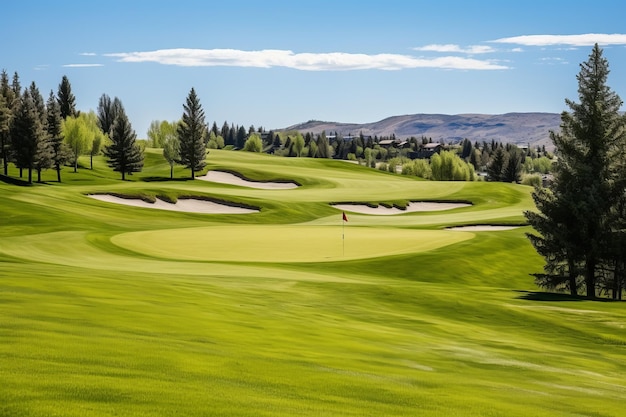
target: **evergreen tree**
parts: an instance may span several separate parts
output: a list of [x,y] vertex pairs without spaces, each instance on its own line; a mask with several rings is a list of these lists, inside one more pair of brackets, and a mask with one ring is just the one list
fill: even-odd
[[122,107],[116,117],[110,132],[110,144],[104,148],[104,154],[107,159],[108,166],[114,170],[122,174],[122,180],[125,180],[125,175],[141,171],[143,167],[143,154],[139,144],[136,143],[136,134],[131,125]]
[[60,107],[52,90],[47,102],[46,114],[47,112],[47,128],[48,140],[50,141],[52,150],[52,162],[57,174],[57,181],[61,183],[61,168],[69,159],[69,151],[63,141],[62,130],[62,120],[60,112]]
[[507,155],[503,147],[492,145],[492,149],[495,149],[491,161],[487,167],[487,173],[489,181],[503,181],[503,173],[504,169],[508,162],[507,159]]
[[4,96],[0,94],[0,157],[2,160],[4,172],[4,175],[7,175],[7,170],[9,147],[8,148],[9,140],[9,136],[11,124],[11,110]]
[[316,142],[317,150],[316,157],[321,158],[331,158],[331,148],[328,140],[324,131],[318,137]]
[[184,110],[181,121],[178,127],[178,137],[180,144],[180,159],[178,162],[191,170],[191,179],[195,179],[195,172],[202,170],[205,166],[206,150],[203,136],[206,130],[204,109],[203,110],[194,88],[192,88],[183,106]]
[[[619,180],[619,173],[613,153],[615,149],[623,149],[626,124],[619,111],[623,101],[606,84],[609,71],[607,60],[602,56],[602,51],[596,43],[587,62],[582,63],[577,78],[580,103],[565,99],[571,112],[564,111],[561,116],[561,134],[551,132],[551,138],[560,157],[554,166],[554,180],[550,188],[553,198],[553,202],[543,194],[536,191],[534,197],[547,225],[536,227],[539,234],[549,227],[555,229],[555,235],[543,235],[543,246],[549,248],[561,246],[567,248],[568,264],[581,266],[587,297],[592,298],[596,296],[596,280],[601,262],[606,255],[606,249],[612,243],[611,236],[612,211],[624,193],[624,183]],[[531,241],[540,254],[546,258],[546,271],[550,270],[552,259],[558,257],[554,252],[542,253],[535,236]],[[558,208],[556,216],[544,206]],[[527,213],[528,220],[533,221],[533,216]],[[554,228],[559,223],[562,227]]]
[[240,149],[244,147],[247,137],[247,133],[245,127],[241,126],[237,129],[236,143],[236,147]]
[[75,97],[72,92],[70,83],[66,75],[64,75],[61,82],[58,87],[58,91],[57,98],[60,106],[61,114],[64,121],[68,117],[74,117],[78,115],[75,108]]
[[17,167],[23,169],[28,169],[28,182],[32,184],[32,171],[36,166],[36,159],[39,151],[42,146],[40,142],[44,141],[44,133],[35,103],[30,95],[29,90],[25,90],[16,113],[12,131],[12,145],[14,152],[15,162]]
[[108,135],[110,132],[116,117],[119,112],[124,111],[121,102],[117,96],[112,100],[108,95],[104,94],[100,98],[98,103],[97,114],[98,125],[102,132]]
[[0,99],[0,156],[2,159],[4,175],[8,175],[8,166],[11,150],[11,131],[16,100],[14,92],[10,84],[9,77],[5,69],[0,75],[0,95],[3,99]]
[[223,137],[225,141],[225,145],[234,145],[234,142],[231,142],[230,132],[230,128],[227,122],[228,121],[225,121],[222,127],[220,134]]
[[522,163],[523,159],[521,153],[517,147],[512,146],[507,153],[506,162],[503,167],[501,177],[501,181],[506,182],[513,183],[518,183],[521,181]]

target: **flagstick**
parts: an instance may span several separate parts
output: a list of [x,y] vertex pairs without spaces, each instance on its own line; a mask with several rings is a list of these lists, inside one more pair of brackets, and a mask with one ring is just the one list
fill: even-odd
[[345,232],[344,234],[345,226],[345,221],[342,213],[342,220],[341,218],[342,224],[342,256],[345,257]]

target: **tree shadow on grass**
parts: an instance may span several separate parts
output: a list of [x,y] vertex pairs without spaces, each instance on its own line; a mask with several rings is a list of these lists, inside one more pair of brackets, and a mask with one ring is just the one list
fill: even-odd
[[34,185],[30,183],[26,180],[25,180],[18,178],[11,177],[0,174],[0,181],[8,184],[20,186],[31,186]]
[[150,176],[151,177],[147,177],[141,178],[141,181],[148,182],[180,182],[191,181],[191,178],[175,178],[171,179],[170,177]]
[[515,292],[520,294],[517,298],[522,300],[546,302],[558,302],[567,301],[571,302],[574,301],[578,302],[583,301],[608,302],[612,302],[623,301],[621,300],[613,300],[609,298],[597,297],[599,298],[590,299],[582,295],[573,295],[561,293],[534,291],[515,290]]

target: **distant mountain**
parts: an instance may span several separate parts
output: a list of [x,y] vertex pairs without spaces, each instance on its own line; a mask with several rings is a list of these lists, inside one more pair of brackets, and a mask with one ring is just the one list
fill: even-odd
[[455,143],[466,138],[472,141],[489,141],[494,140],[499,142],[539,146],[543,145],[551,146],[549,131],[559,131],[560,121],[560,114],[552,113],[509,113],[500,115],[468,114],[453,115],[435,114],[420,114],[395,116],[373,123],[356,124],[318,121],[310,121],[288,127],[282,130],[296,130],[304,133],[309,132],[315,134],[325,131],[327,134],[336,132],[345,136],[349,134],[356,135],[362,133],[365,135],[390,136],[394,133],[397,138],[420,137],[425,136],[436,142],[443,140],[447,143]]

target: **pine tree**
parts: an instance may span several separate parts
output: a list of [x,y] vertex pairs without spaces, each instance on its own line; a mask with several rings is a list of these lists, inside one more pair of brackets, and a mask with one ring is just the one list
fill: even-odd
[[0,157],[3,163],[4,175],[7,175],[7,169],[8,157],[9,147],[8,149],[10,127],[11,125],[11,110],[4,97],[0,93]]
[[203,136],[206,130],[204,109],[203,110],[194,88],[192,88],[183,106],[184,110],[181,121],[178,127],[178,137],[180,145],[179,149],[180,153],[180,159],[178,162],[191,170],[191,179],[195,179],[195,172],[202,170],[205,166],[206,150]]
[[114,170],[122,174],[122,180],[125,180],[125,175],[141,171],[143,167],[143,154],[141,149],[136,142],[136,134],[131,125],[122,106],[114,122],[110,132],[110,144],[104,148],[104,154],[107,159],[108,166]]
[[[606,255],[605,250],[611,243],[611,213],[624,192],[624,183],[617,177],[620,170],[615,169],[617,161],[613,156],[613,150],[623,148],[626,125],[624,118],[618,113],[623,101],[606,84],[609,71],[607,60],[602,56],[602,51],[596,43],[587,62],[582,63],[577,77],[578,85],[579,103],[566,99],[566,103],[572,112],[563,112],[561,116],[561,130],[559,134],[552,132],[551,138],[558,152],[558,160],[554,167],[554,181],[549,188],[554,197],[546,198],[548,194],[535,191],[534,197],[543,219],[543,226],[527,212],[527,217],[541,235],[547,230],[553,230],[555,234],[545,234],[541,237],[530,238],[538,252],[546,258],[546,271],[551,271],[553,260],[558,258],[557,250],[561,246],[567,249],[567,264],[573,266],[578,265],[584,280],[587,298],[596,297],[596,278],[601,262]],[[551,250],[541,252],[542,247]]]
[[36,158],[41,147],[40,142],[44,140],[44,133],[36,107],[35,103],[30,95],[29,90],[25,90],[20,102],[15,118],[11,135],[16,167],[23,169],[28,169],[28,182],[32,184],[32,171],[36,166]]
[[69,159],[69,150],[63,141],[62,130],[62,120],[60,111],[60,107],[53,92],[51,90],[47,103],[47,107],[46,111],[47,115],[47,128],[48,140],[50,141],[52,149],[52,162],[57,174],[57,181],[61,183],[61,168]]
[[505,160],[506,162],[503,167],[501,177],[501,181],[506,182],[513,183],[519,183],[521,180],[522,164],[523,158],[521,153],[517,147],[513,146],[508,150]]
[[58,93],[57,97],[59,105],[60,105],[61,115],[64,121],[68,117],[74,117],[78,115],[75,108],[75,97],[72,92],[70,83],[66,75],[64,75],[61,82],[58,87]]
[[120,100],[116,97],[112,100],[108,95],[104,94],[99,99],[97,111],[98,125],[103,133],[107,135],[110,133],[112,127],[114,122],[117,115],[123,108]]
[[508,162],[507,159],[507,154],[501,146],[500,147],[492,145],[492,149],[496,148],[495,149],[491,161],[487,167],[487,173],[489,181],[503,181],[503,173],[504,169]]
[[8,175],[8,164],[11,151],[11,132],[15,107],[16,107],[16,100],[14,92],[10,85],[8,73],[4,69],[0,75],[0,95],[3,99],[0,99],[0,156],[2,159],[4,176]]

